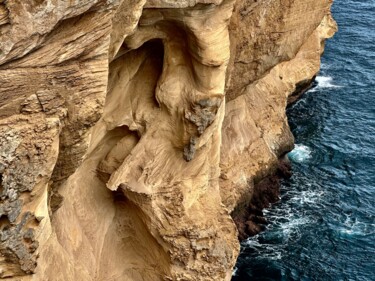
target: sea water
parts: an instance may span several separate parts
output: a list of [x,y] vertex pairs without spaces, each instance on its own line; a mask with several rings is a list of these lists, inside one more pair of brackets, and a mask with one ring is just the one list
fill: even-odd
[[322,67],[313,87],[296,103],[288,109],[288,119],[297,144],[289,156],[292,162],[293,174],[291,179],[282,181],[280,201],[264,212],[269,224],[265,231],[243,242],[240,255],[233,276],[233,281],[252,280],[375,280],[375,82],[375,0],[335,0],[333,7],[333,15],[339,26],[339,32],[326,43],[326,50],[322,60]]

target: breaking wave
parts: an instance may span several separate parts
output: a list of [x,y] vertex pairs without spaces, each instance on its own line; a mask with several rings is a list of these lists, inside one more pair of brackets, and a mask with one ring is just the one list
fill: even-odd
[[294,149],[290,152],[288,154],[288,158],[293,161],[296,162],[303,162],[310,158],[311,158],[311,149],[308,147],[304,145],[300,144],[296,144]]
[[[315,79],[315,86],[310,90],[308,91],[312,92],[316,92],[322,89],[329,88],[341,88],[342,86],[334,84],[333,79],[331,76],[317,76]],[[327,67],[326,65],[325,69],[329,69],[328,65]]]

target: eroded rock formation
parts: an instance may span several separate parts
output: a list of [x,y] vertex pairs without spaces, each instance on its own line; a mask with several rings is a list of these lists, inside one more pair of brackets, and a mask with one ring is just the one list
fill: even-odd
[[330,15],[331,0],[291,0],[274,1],[258,0],[138,0],[32,1],[0,0],[0,277],[15,280],[229,280],[239,250],[238,233],[231,215],[248,204],[254,195],[254,184],[275,171],[279,157],[292,148],[293,140],[286,121],[285,110],[289,96],[313,79],[318,71],[325,40],[334,34],[336,27]]

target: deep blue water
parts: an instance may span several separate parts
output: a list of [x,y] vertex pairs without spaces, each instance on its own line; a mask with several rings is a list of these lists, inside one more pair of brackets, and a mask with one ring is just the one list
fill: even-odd
[[375,82],[375,0],[337,0],[333,6],[333,14],[339,26],[339,31],[334,38],[326,41],[326,50],[322,60],[322,68],[317,80],[316,87],[308,92],[287,111],[291,128],[296,138],[297,147],[289,156],[292,161],[294,174],[292,178],[283,182],[281,190],[281,200],[265,213],[270,223],[265,231],[243,243],[233,281],[248,280],[375,280]]

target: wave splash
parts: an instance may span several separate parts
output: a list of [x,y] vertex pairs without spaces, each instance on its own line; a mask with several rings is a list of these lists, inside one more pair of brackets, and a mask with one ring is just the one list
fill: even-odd
[[333,82],[333,78],[330,76],[318,76],[315,78],[315,82],[317,83],[315,87],[310,90],[310,92],[315,92],[319,90],[319,89],[330,88],[339,88],[343,87],[339,85],[335,85]]
[[310,158],[312,157],[310,148],[304,145],[300,144],[296,144],[294,149],[290,152],[288,154],[288,158],[293,161],[296,162],[300,162],[298,163],[304,162]]

